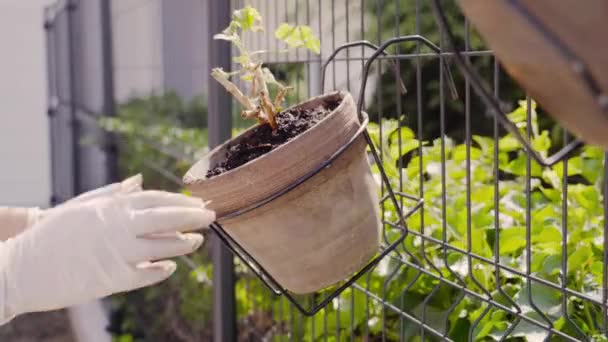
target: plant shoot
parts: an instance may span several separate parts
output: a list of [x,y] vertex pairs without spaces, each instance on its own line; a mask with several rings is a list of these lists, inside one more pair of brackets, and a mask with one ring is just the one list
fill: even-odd
[[[244,107],[240,116],[251,119],[256,119],[260,123],[268,123],[275,132],[277,128],[276,115],[280,112],[284,99],[293,88],[278,81],[269,69],[265,67],[261,56],[270,52],[266,50],[251,51],[246,47],[245,32],[258,32],[263,31],[261,14],[255,9],[249,5],[239,10],[234,11],[230,25],[220,33],[215,35],[214,39],[230,41],[236,48],[238,55],[232,59],[240,68],[232,72],[226,72],[221,68],[214,68],[210,74]],[[283,42],[291,49],[305,48],[317,54],[320,54],[320,41],[314,35],[310,27],[304,25],[294,26],[283,22],[274,32],[275,38]],[[249,95],[239,89],[230,79],[238,75],[243,80],[250,83],[251,87]],[[269,85],[274,85],[276,89],[273,99],[269,91]],[[286,52],[286,49],[279,52]]]

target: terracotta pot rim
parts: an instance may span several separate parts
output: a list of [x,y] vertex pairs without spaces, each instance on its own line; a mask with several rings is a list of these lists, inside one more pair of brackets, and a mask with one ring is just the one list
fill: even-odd
[[[211,182],[218,182],[230,175],[239,172],[243,167],[248,166],[256,162],[268,157],[275,152],[297,144],[303,136],[311,134],[316,127],[320,126],[332,116],[346,105],[345,101],[343,101],[346,96],[351,96],[349,92],[344,90],[337,90],[339,91],[334,91],[310,98],[286,109],[287,110],[299,107],[317,99],[338,95],[341,99],[340,104],[316,124],[289,141],[281,145],[275,149],[238,167],[225,172],[211,178],[198,178],[192,177],[190,171],[188,171],[182,180],[185,186],[196,185]],[[217,146],[194,164],[191,168],[192,171],[198,164],[208,160],[227,145],[236,140],[249,133],[260,126],[260,124],[256,124],[238,135]]]

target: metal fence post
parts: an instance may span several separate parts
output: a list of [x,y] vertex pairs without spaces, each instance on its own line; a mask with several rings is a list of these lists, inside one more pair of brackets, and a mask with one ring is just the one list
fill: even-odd
[[70,126],[72,133],[71,145],[72,155],[72,189],[70,196],[76,196],[80,191],[80,181],[79,158],[78,140],[80,137],[80,124],[77,115],[77,109],[75,105],[78,98],[76,83],[76,61],[77,55],[75,43],[76,41],[76,33],[75,29],[76,23],[76,17],[75,12],[77,8],[77,4],[73,0],[69,0],[66,4],[67,8],[67,40],[69,60],[69,97],[68,97],[70,112]]
[[56,44],[55,21],[52,5],[48,5],[45,9],[44,19],[44,23],[46,50],[47,74],[47,113],[49,125],[49,141],[51,156],[50,160],[51,164],[51,196],[49,202],[50,206],[55,206],[58,201],[55,170],[56,169],[57,159],[54,145],[55,145],[57,130],[55,126],[57,109],[54,102],[58,102],[53,98],[56,94],[56,70],[55,62],[57,58],[55,44]]
[[[234,292],[234,270],[233,255],[221,242],[218,237],[214,235],[212,255],[214,269],[213,274],[213,296],[214,300],[213,317],[213,328],[214,340],[218,342],[227,342],[236,341],[236,316]],[[232,123],[231,116],[231,100],[227,93],[209,75],[208,82],[208,136],[210,148],[216,146],[231,136]],[[227,42],[213,40],[213,34],[223,30],[230,22],[230,1],[207,1],[208,25],[208,47],[209,65],[215,67],[221,67],[228,71],[231,66],[231,48]]]
[[[113,67],[113,43],[111,9],[111,0],[101,0],[101,29],[102,59],[102,74],[103,104],[102,113],[107,116],[115,116],[114,86]],[[106,135],[105,147],[107,171],[107,182],[113,182],[118,181],[118,171],[117,158],[118,150],[116,138],[114,134],[107,132]]]

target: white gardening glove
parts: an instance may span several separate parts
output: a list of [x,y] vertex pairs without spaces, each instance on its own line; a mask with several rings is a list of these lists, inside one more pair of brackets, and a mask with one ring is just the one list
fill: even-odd
[[182,234],[178,233],[206,227],[215,219],[215,213],[204,208],[204,203],[199,199],[158,191],[144,191],[128,194],[122,194],[94,199],[56,209],[35,226],[12,239],[0,244],[0,325],[23,313],[52,310],[67,307],[120,292],[128,291],[157,283],[169,277],[176,270],[176,263],[165,259],[193,252],[203,243],[203,237],[199,234]]
[[[143,178],[141,174],[137,174],[122,181],[122,182],[110,184],[87,192],[81,194],[73,198],[58,206],[59,207],[85,202],[93,199],[111,196],[118,194],[126,194],[141,191],[142,187]],[[31,208],[36,211],[31,215],[34,215],[34,219],[29,221],[28,228],[39,222],[42,219],[51,211],[58,208],[57,207],[44,210],[37,208]]]
[[82,203],[93,199],[110,196],[121,193],[124,194],[141,191],[142,187],[143,178],[141,174],[137,174],[122,181],[122,182],[110,184],[84,193],[77,196],[69,200],[64,204]]
[[[41,209],[37,207],[23,208],[18,208],[0,207],[0,240],[4,241],[9,238],[14,237],[33,226],[45,217],[51,211],[56,208],[46,209]],[[93,199],[107,196],[111,196],[118,193],[128,193],[142,191],[142,175],[136,175],[121,182],[108,185],[82,194],[60,205],[59,207],[76,203],[81,203]]]

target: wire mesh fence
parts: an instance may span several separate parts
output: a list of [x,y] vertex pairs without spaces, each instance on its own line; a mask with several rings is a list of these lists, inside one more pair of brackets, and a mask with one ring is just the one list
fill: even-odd
[[[380,187],[384,246],[398,246],[313,317],[304,316],[285,296],[276,296],[239,259],[226,270],[226,259],[214,259],[213,269],[201,255],[182,260],[189,270],[165,289],[185,319],[170,320],[168,340],[236,339],[244,341],[493,341],[578,341],[607,339],[608,256],[605,212],[606,179],[605,152],[594,146],[580,146],[549,165],[542,165],[516,138],[517,133],[528,139],[541,158],[548,158],[575,139],[553,122],[502,70],[497,60],[459,11],[454,1],[439,1],[460,53],[475,69],[517,131],[508,130],[472,89],[473,80],[454,65],[454,54],[445,40],[430,2],[418,0],[339,0],[323,1],[237,0],[229,2],[232,10],[249,4],[259,10],[264,20],[264,32],[246,37],[251,50],[280,50],[272,31],[283,22],[309,25],[321,41],[321,55],[302,51],[268,54],[266,65],[284,82],[295,85],[295,92],[287,101],[294,104],[327,91],[343,89],[361,97],[370,121],[368,132],[378,152],[389,183],[382,182],[379,165],[372,166]],[[111,131],[118,140],[118,168],[124,172],[144,170],[153,187],[181,190],[181,174],[207,150],[207,133],[217,145],[232,126],[234,135],[247,126],[238,116],[238,106],[227,104],[227,96],[218,100],[221,89],[211,81],[207,87],[209,114],[203,106],[188,105],[171,97],[156,96],[146,101],[133,100],[113,106],[115,94],[103,73],[110,72],[116,80],[125,71],[93,58],[89,51],[107,51],[106,39],[117,39],[83,24],[83,2],[65,2],[49,8],[46,19],[52,120],[54,191],[58,201],[112,178],[114,141],[102,132]],[[343,44],[364,39],[377,47],[395,37],[418,36],[438,47],[436,51],[417,40],[391,45],[372,64],[362,93],[363,67],[375,50],[361,45],[339,51],[323,70],[323,63]],[[145,0],[117,10],[121,23],[142,9],[155,5]],[[220,27],[226,26],[222,5],[215,5],[202,17]],[[92,89],[105,89],[101,100],[87,95],[85,84]],[[224,288],[212,287],[211,276],[222,273]],[[78,147],[81,138],[102,135],[94,144]],[[217,32],[206,32],[207,49],[218,49],[219,44],[207,37]],[[98,50],[81,42],[93,36],[99,40]],[[310,305],[327,293],[297,299]],[[397,194],[398,204],[388,200],[388,186]],[[100,66],[101,77],[86,68],[96,62]],[[136,68],[160,69],[147,61]],[[231,56],[220,55],[207,59],[210,63]],[[113,28],[112,16],[99,16]],[[140,332],[143,340],[153,339],[149,332]],[[212,311],[211,305],[235,309]],[[224,332],[238,326],[237,335]],[[212,111],[218,109],[231,111],[231,115]],[[91,169],[107,169],[102,175]],[[217,294],[211,302],[210,288]]]

